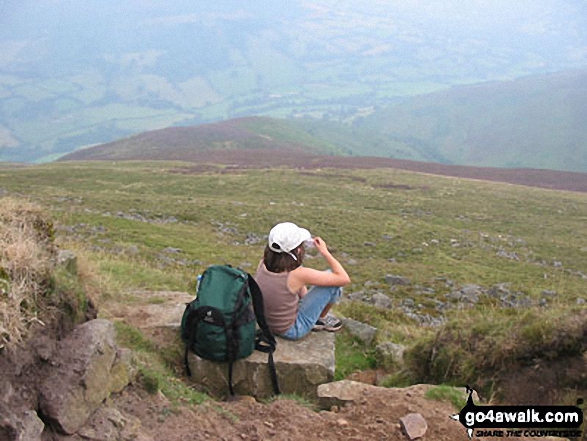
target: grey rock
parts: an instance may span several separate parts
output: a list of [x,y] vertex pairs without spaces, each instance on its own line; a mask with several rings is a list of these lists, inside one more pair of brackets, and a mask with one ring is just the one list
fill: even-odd
[[351,403],[363,400],[366,391],[377,389],[379,389],[375,386],[364,383],[348,380],[344,380],[335,382],[322,384],[317,389],[317,396],[320,409],[331,409],[333,406],[344,407],[347,403]]
[[250,232],[246,234],[245,243],[247,245],[255,245],[266,242],[267,238],[267,236],[260,236],[254,233]]
[[409,278],[400,276],[398,275],[389,274],[385,276],[385,281],[390,285],[395,286],[399,285],[400,286],[406,286],[411,285],[411,281]]
[[356,291],[351,293],[346,294],[346,292],[343,298],[343,300],[354,301],[364,301],[366,300],[366,296],[364,292],[362,291]]
[[382,293],[375,293],[372,297],[372,301],[374,305],[374,306],[385,309],[390,309],[392,306],[392,300],[386,295]]
[[93,414],[87,425],[80,430],[79,434],[84,440],[95,441],[153,441],[152,437],[144,432],[138,419],[131,416],[123,415],[119,410],[108,407],[102,407]]
[[459,290],[454,291],[447,295],[448,298],[456,300],[460,303],[471,304],[475,304],[479,302],[480,296],[484,294],[482,288],[478,285],[470,284],[466,285]]
[[[335,337],[333,333],[325,332],[312,332],[301,340],[293,341],[278,338],[276,351],[274,357],[281,392],[285,394],[295,394],[313,399],[317,397],[317,389],[319,385],[333,381],[335,365],[334,350]],[[233,367],[233,386],[236,394],[265,398],[272,396],[273,392],[267,360],[267,354],[255,350],[252,355],[245,359],[237,360]],[[191,380],[214,395],[223,396],[228,393],[228,364],[205,360],[190,352],[188,362],[192,373]]]
[[164,249],[163,248],[162,252],[170,254],[177,254],[182,252],[182,250],[180,248],[168,247]]
[[510,294],[511,292],[509,288],[509,284],[505,283],[502,283],[495,285],[488,290],[487,293],[490,296],[496,298],[501,298]]
[[133,308],[125,311],[125,315],[131,319],[138,320],[140,317],[141,327],[147,329],[157,329],[157,332],[166,329],[177,335],[182,316],[186,308],[186,304],[194,300],[194,295],[188,293],[177,291],[169,291],[153,292],[136,290],[129,294],[146,298],[150,297],[159,300],[159,301],[143,305],[140,309]]
[[57,257],[57,264],[63,267],[71,274],[76,275],[78,272],[77,260],[77,256],[72,251],[68,250],[59,250]]
[[412,312],[406,312],[405,315],[410,318],[422,325],[426,326],[437,327],[443,325],[445,322],[445,318],[441,316],[442,317],[435,317],[428,314],[419,314]]
[[345,328],[354,336],[360,339],[365,345],[369,346],[373,341],[375,337],[377,332],[377,328],[367,324],[348,318],[342,318],[341,320]]
[[388,366],[403,366],[403,357],[406,347],[401,344],[390,342],[384,342],[376,346],[376,350],[377,354],[383,365]]
[[410,308],[414,308],[416,304],[415,303],[414,299],[410,298],[405,298],[401,300],[400,304],[402,307],[410,309]]
[[41,441],[41,435],[45,427],[44,423],[40,419],[34,410],[23,412],[17,412],[13,411],[7,406],[0,402],[0,439],[3,441]]
[[400,419],[400,425],[403,431],[410,441],[420,438],[424,436],[427,430],[428,426],[426,421],[423,416],[419,413],[410,413],[401,418]]
[[509,252],[504,250],[500,250],[495,254],[499,257],[505,258],[511,260],[519,261],[520,260],[516,252]]
[[137,245],[132,245],[127,248],[127,253],[131,255],[135,255],[139,254],[140,250]]
[[450,308],[451,306],[449,303],[443,302],[437,299],[433,299],[433,301],[435,305],[435,310],[441,312],[445,310]]

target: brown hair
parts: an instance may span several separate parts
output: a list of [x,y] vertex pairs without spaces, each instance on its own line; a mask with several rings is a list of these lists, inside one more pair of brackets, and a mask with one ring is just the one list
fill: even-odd
[[263,261],[267,269],[271,272],[276,273],[289,272],[301,266],[305,255],[305,249],[303,243],[290,252],[297,256],[297,261],[292,256],[285,252],[279,253],[272,250],[267,245],[265,248]]

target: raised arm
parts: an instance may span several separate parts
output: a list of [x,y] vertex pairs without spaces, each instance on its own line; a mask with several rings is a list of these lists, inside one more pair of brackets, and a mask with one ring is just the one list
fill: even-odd
[[324,257],[330,268],[330,272],[317,270],[304,267],[300,267],[292,271],[288,283],[292,289],[296,290],[306,285],[327,286],[337,286],[341,287],[349,284],[352,281],[346,271],[337,259],[332,256],[325,243],[319,236],[313,239],[318,252]]

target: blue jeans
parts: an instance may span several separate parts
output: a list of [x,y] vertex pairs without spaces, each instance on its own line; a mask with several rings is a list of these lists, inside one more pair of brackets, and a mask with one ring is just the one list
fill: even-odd
[[310,288],[304,297],[300,300],[296,320],[292,327],[279,336],[291,340],[296,340],[300,339],[309,333],[313,328],[321,313],[328,304],[336,303],[341,296],[342,292],[342,287],[333,287],[315,286]]

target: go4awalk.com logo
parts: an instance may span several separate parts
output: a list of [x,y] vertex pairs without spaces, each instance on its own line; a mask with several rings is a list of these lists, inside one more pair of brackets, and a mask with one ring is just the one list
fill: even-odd
[[580,438],[581,433],[580,427],[583,421],[583,411],[577,406],[478,406],[474,404],[472,396],[474,391],[467,386],[468,399],[464,408],[457,414],[450,417],[459,422],[466,428],[469,439],[474,436],[479,437],[547,437]]

